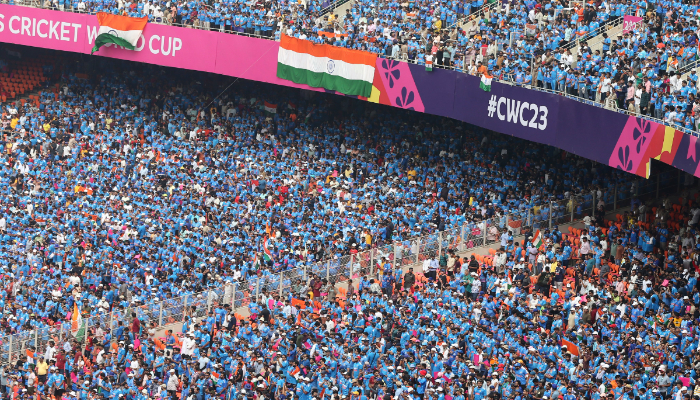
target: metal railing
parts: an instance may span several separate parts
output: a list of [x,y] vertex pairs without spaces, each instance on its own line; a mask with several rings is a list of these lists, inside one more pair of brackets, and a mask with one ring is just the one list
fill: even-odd
[[[350,1],[351,0],[333,0],[330,5],[322,9],[318,15],[323,16],[334,10],[340,6]],[[343,17],[345,16],[341,16],[339,17]]]
[[[572,49],[579,46],[582,43],[586,42],[612,30],[623,24],[623,20],[619,19],[614,21],[610,20],[605,23],[594,30],[585,35],[581,36],[577,36],[575,40],[571,40],[566,44],[558,47],[566,50],[568,49]],[[592,44],[596,44],[600,41],[597,41]]]
[[[554,89],[550,89],[544,88],[531,84],[517,83],[513,75],[506,75],[501,79],[496,79],[497,81],[502,83],[521,87],[532,90],[535,90],[552,94],[563,96],[576,101],[602,108],[605,108],[611,111],[652,121],[662,125],[671,127],[675,129],[700,138],[700,132],[696,130],[692,130],[687,128],[678,126],[656,118],[651,116],[619,108],[616,105],[615,108],[606,107],[606,105],[593,99],[587,99]],[[592,90],[593,97],[596,98],[596,92]]]
[[[103,313],[93,310],[84,321],[85,331],[94,331],[99,327],[115,341],[114,332],[120,324],[127,325],[133,312],[144,324],[144,331],[149,328],[161,328],[165,326],[207,316],[210,311],[229,304],[234,313],[242,311],[252,303],[271,298],[284,299],[297,296],[303,297],[306,284],[313,274],[335,285],[365,277],[381,276],[382,271],[376,270],[377,262],[384,258],[395,267],[403,267],[436,257],[448,248],[463,253],[473,248],[490,245],[500,240],[500,234],[494,234],[492,226],[501,231],[507,227],[516,235],[540,229],[549,229],[560,224],[575,222],[593,214],[596,204],[602,199],[613,210],[623,207],[623,202],[634,196],[654,195],[658,197],[659,193],[670,193],[674,187],[679,187],[681,181],[670,176],[662,180],[671,186],[660,189],[660,179],[654,183],[647,180],[636,180],[617,184],[602,192],[602,196],[597,198],[596,192],[582,193],[563,200],[553,200],[546,198],[531,198],[527,204],[516,211],[502,216],[495,215],[481,221],[468,223],[442,231],[374,247],[366,251],[321,262],[307,264],[275,274],[249,277],[246,281],[229,282],[202,292],[156,301],[142,306],[117,309]],[[73,337],[70,321],[64,321],[51,327],[27,331],[0,337],[0,364],[14,362],[28,351],[43,351],[50,340],[59,345]]]
[[497,0],[492,3],[488,3],[477,9],[473,11],[470,10],[469,14],[457,20],[447,28],[461,27],[464,24],[468,23],[475,20],[475,16],[483,17],[488,13],[494,12],[494,8],[501,6],[500,0]]

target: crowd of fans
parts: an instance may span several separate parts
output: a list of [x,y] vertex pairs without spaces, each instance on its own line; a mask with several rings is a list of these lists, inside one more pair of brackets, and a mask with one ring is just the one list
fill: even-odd
[[[353,0],[345,15],[337,15],[319,0],[259,2],[184,2],[158,1],[45,0],[45,7],[93,13],[101,11],[137,16],[149,16],[150,21],[208,29],[251,34],[278,39],[282,33],[317,42],[378,53],[383,56],[424,64],[428,54],[436,67],[451,68],[473,74],[480,74],[482,65],[497,79],[563,92],[590,102],[605,103],[609,106],[656,118],[679,129],[697,131],[698,123],[697,74],[692,72],[697,55],[697,24],[698,6],[687,2],[609,0],[590,2],[569,2],[545,0],[487,3],[481,0],[471,2],[435,1],[381,2],[370,0]],[[643,22],[628,32],[616,28],[616,35],[601,37],[609,28],[621,23],[625,15],[642,16]]]
[[[544,242],[516,242],[499,216],[519,214],[547,201],[610,188],[629,175],[555,149],[491,133],[447,119],[375,106],[345,98],[239,81],[229,86],[217,76],[93,58],[88,66],[65,59],[46,67],[45,75],[60,83],[55,91],[46,89],[38,102],[3,104],[0,163],[0,264],[3,352],[10,335],[62,324],[70,325],[75,309],[86,317],[112,312],[121,316],[115,327],[96,326],[75,339],[31,350],[0,370],[0,383],[7,398],[121,399],[338,399],[523,399],[684,399],[700,395],[697,379],[698,311],[696,232],[700,211],[691,195],[650,208],[633,200],[633,211],[611,226],[603,222],[605,203],[584,231],[571,236],[542,228]],[[229,304],[203,304],[212,310],[199,320],[191,308],[181,328],[162,334],[126,312],[133,307],[278,273],[321,260],[334,260],[366,249],[464,225],[470,230],[484,228],[487,219],[497,231],[503,249],[490,260],[462,259],[453,253],[439,254],[411,271],[394,264],[391,256],[376,259],[377,276],[335,286],[315,276],[290,298],[263,294],[248,305],[247,319],[236,319]],[[277,114],[266,114],[262,102],[277,104]],[[82,67],[101,71],[100,75],[75,73]],[[671,221],[683,221],[682,229],[669,229]]]
[[[611,188],[629,176],[551,148],[484,132],[453,121],[395,111],[380,112],[349,101],[342,104],[335,97],[306,100],[295,92],[242,83],[227,91],[212,78],[203,84],[188,75],[171,86],[173,72],[130,64],[122,71],[102,61],[110,74],[88,79],[69,70],[52,72],[62,82],[57,92],[45,90],[38,102],[3,107],[4,148],[9,150],[0,156],[3,214],[0,218],[0,265],[17,296],[2,304],[5,309],[18,312],[0,323],[7,334],[46,327],[67,317],[76,301],[83,309],[100,310],[201,292],[205,288],[255,276],[262,279],[299,266],[351,254],[377,246],[465,225],[468,232],[485,228],[486,224],[505,226],[504,216],[530,215],[535,222],[549,218],[544,203]],[[268,115],[260,105],[275,102],[280,113]],[[90,291],[75,294],[75,281],[81,277]],[[51,287],[51,293],[32,293],[31,287]]]

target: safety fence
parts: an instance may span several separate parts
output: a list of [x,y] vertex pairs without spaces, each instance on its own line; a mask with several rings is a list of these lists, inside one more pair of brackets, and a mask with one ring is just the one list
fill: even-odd
[[[632,197],[658,197],[662,194],[674,193],[681,188],[680,171],[670,171],[658,176],[657,180],[636,180],[618,184],[604,191],[594,191],[577,195],[561,200],[531,198],[516,212],[501,216],[496,215],[449,229],[376,247],[366,251],[334,258],[330,260],[306,265],[272,274],[253,276],[242,282],[229,282],[202,292],[152,302],[146,305],[100,313],[95,309],[83,321],[85,332],[95,332],[99,327],[115,341],[113,333],[121,326],[128,326],[134,312],[147,328],[158,328],[192,319],[205,317],[216,308],[229,305],[238,314],[251,304],[273,298],[279,300],[294,297],[302,297],[308,281],[315,276],[336,285],[365,277],[378,277],[377,265],[384,259],[395,267],[404,267],[436,258],[449,249],[461,253],[477,247],[490,245],[500,240],[500,235],[507,226],[515,235],[524,234],[540,229],[550,229],[560,224],[572,223],[593,215],[595,207],[603,201],[608,212],[627,206]],[[23,355],[38,350],[42,353],[51,339],[58,346],[80,335],[73,328],[71,321],[63,321],[52,326],[0,337],[0,364],[15,362]],[[345,288],[339,287],[341,296]]]

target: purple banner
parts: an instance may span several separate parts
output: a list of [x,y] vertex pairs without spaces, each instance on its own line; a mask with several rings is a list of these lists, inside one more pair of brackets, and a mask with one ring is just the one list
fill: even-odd
[[[535,142],[552,145],[578,155],[645,177],[649,176],[651,158],[655,159],[700,177],[700,146],[696,137],[657,123],[589,105],[561,96],[495,82],[488,93],[479,88],[479,78],[458,72],[439,69],[427,73],[424,66],[377,58],[371,96],[362,100],[451,118]],[[135,51],[114,47],[105,47],[95,54],[101,56],[204,71],[315,91],[324,91],[283,80],[276,77],[278,42],[217,32],[148,24]],[[0,41],[8,43],[83,53],[90,53],[96,32],[97,24],[95,16],[2,4],[0,8]],[[260,54],[256,57],[237,57],[242,54]]]

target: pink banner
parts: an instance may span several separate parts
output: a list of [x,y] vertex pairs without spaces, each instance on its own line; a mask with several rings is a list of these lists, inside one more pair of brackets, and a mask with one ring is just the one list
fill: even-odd
[[279,43],[275,41],[230,34],[219,34],[218,38],[216,62],[215,70],[210,72],[280,85],[316,91],[323,91],[323,89],[313,88],[307,85],[299,84],[277,78],[276,74]]
[[640,28],[641,22],[642,24],[643,19],[642,17],[627,15],[625,15],[623,21],[623,34],[634,31]]
[[[209,72],[315,91],[323,91],[323,89],[313,88],[277,78],[276,74],[279,43],[274,41],[218,32],[184,28],[148,23],[134,51],[109,44],[101,49],[94,55],[179,68]],[[97,18],[93,15],[79,14],[1,4],[0,9],[0,41],[4,42],[43,48],[90,54],[98,29]]]
[[[95,55],[172,67],[209,72],[215,72],[217,41],[217,37],[223,33],[192,29],[174,27],[156,24],[147,24],[137,44],[137,48],[132,51],[116,46],[102,47]],[[96,17],[87,15],[88,23],[87,35],[84,45],[84,53],[90,53],[94,43],[94,39],[98,26]]]
[[[0,4],[0,41],[15,44],[52,49],[83,53],[87,34],[86,15],[46,10]],[[96,25],[96,17],[92,16],[94,20]]]

